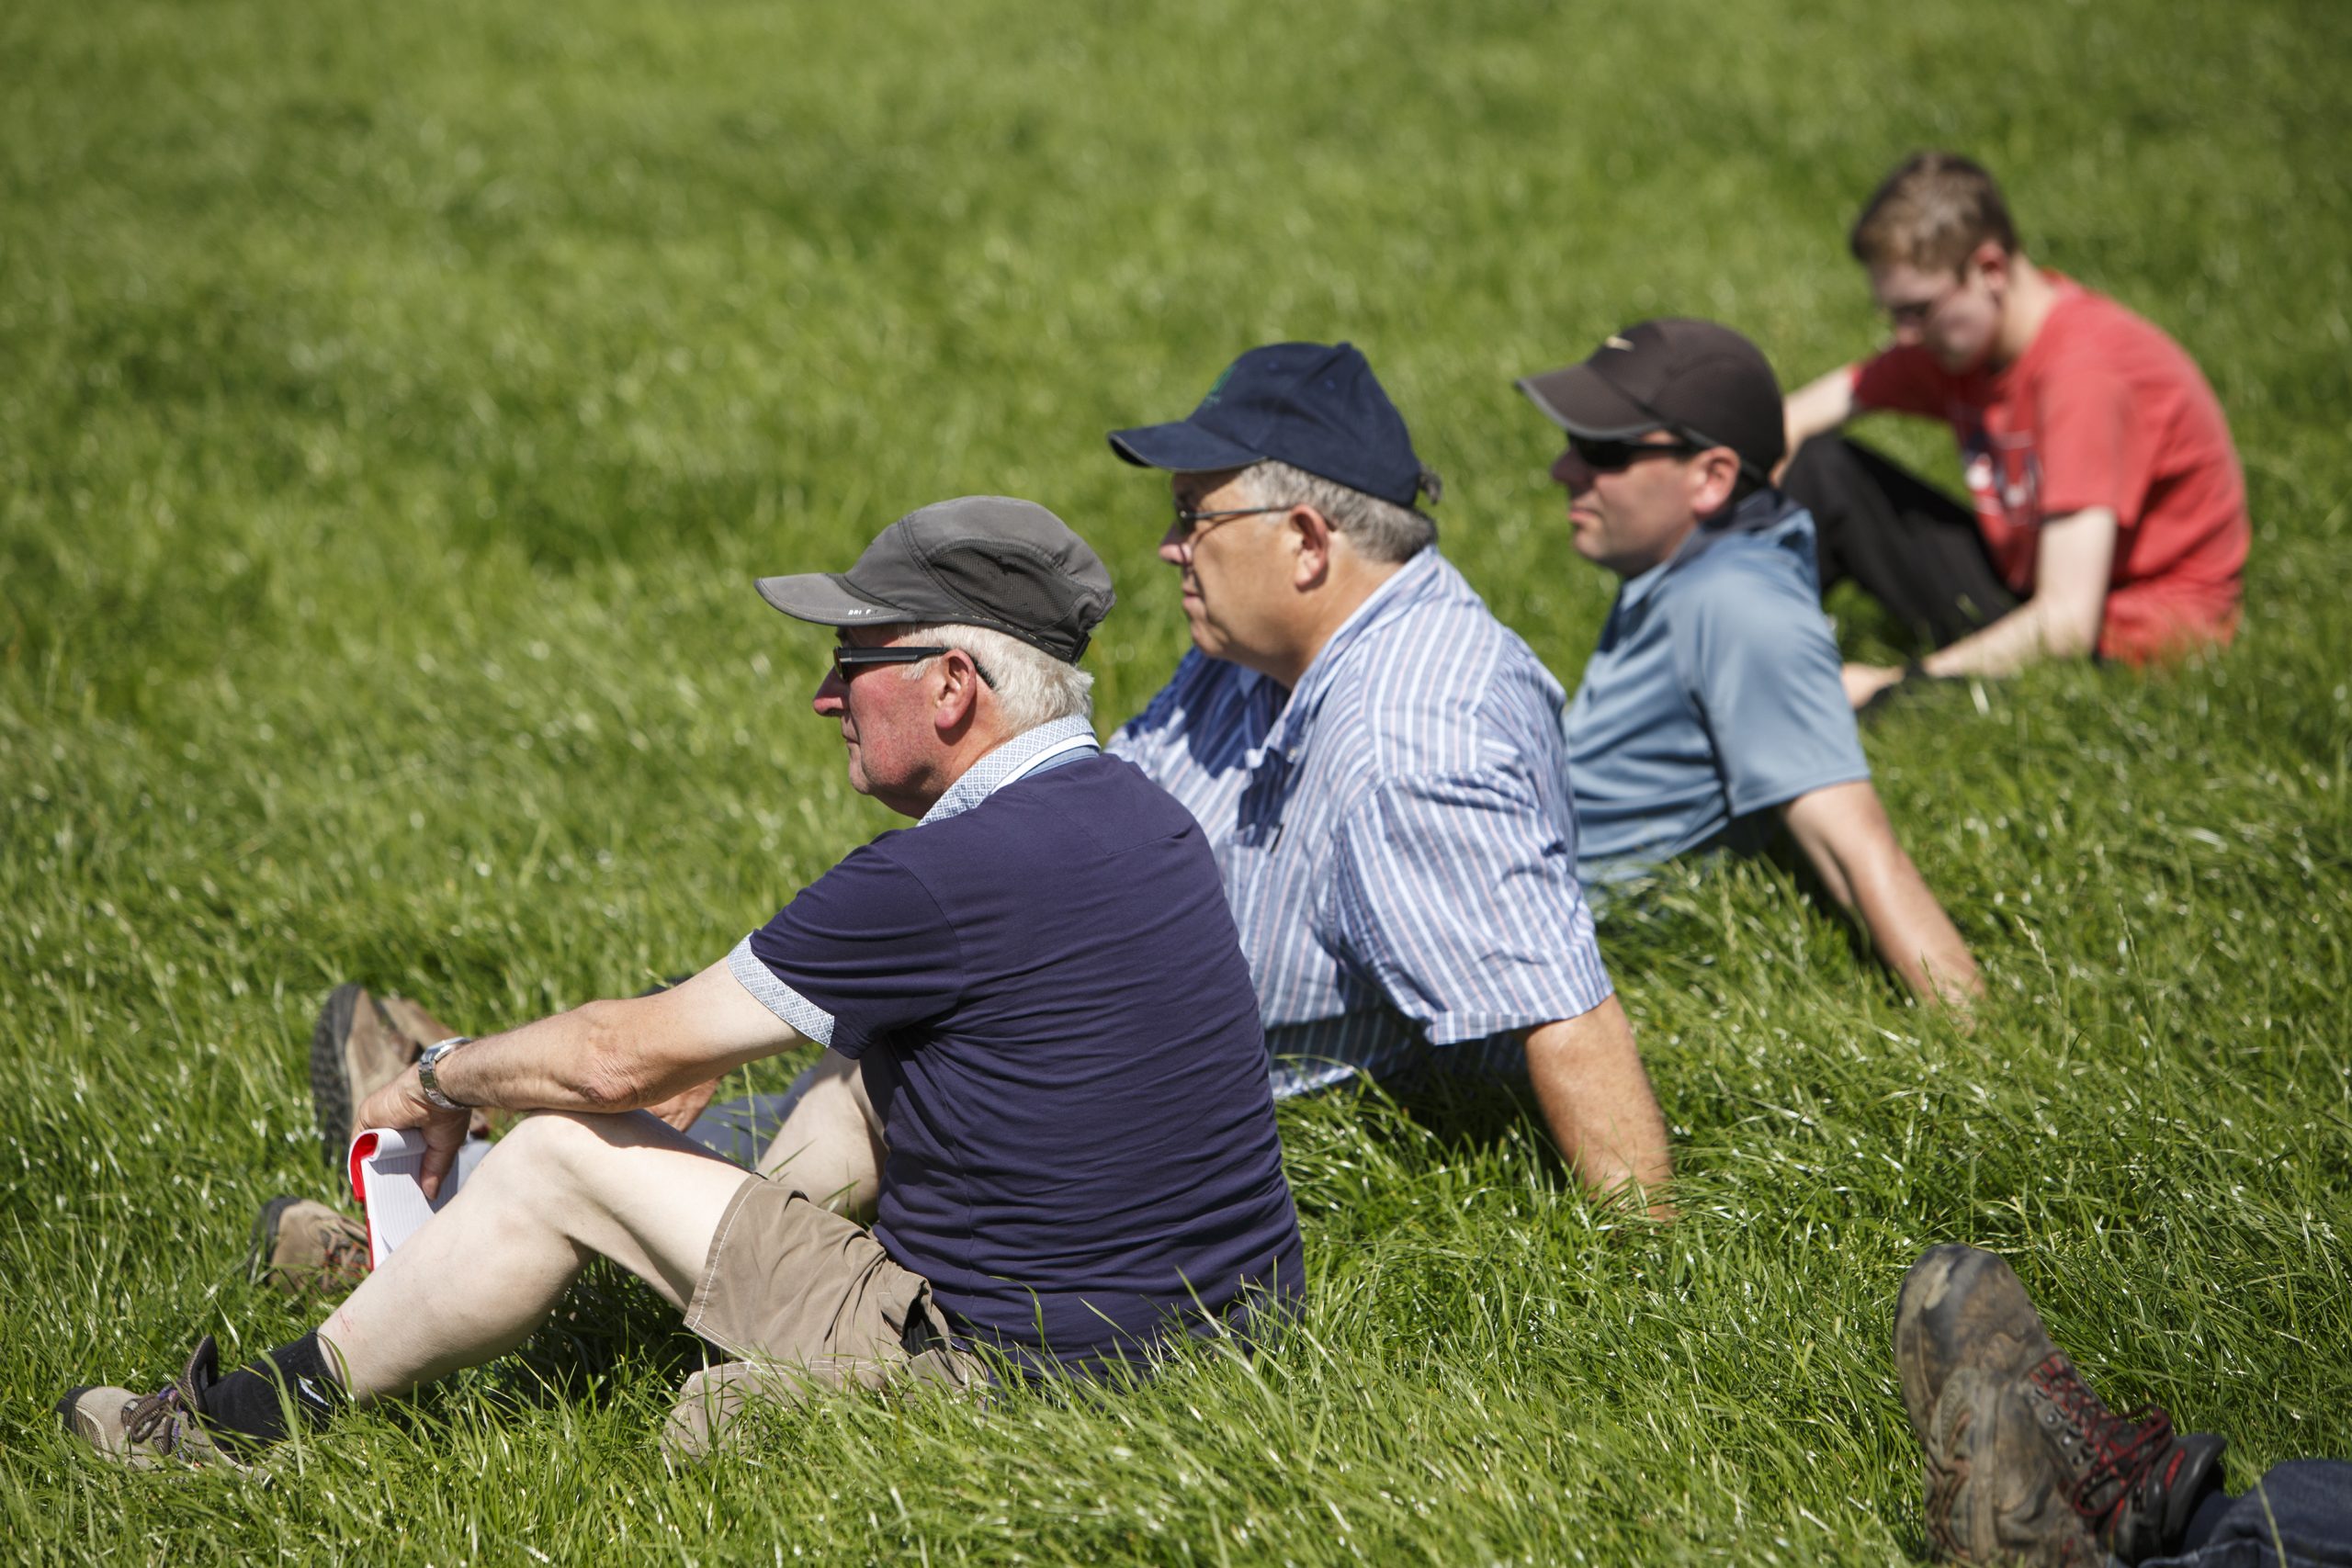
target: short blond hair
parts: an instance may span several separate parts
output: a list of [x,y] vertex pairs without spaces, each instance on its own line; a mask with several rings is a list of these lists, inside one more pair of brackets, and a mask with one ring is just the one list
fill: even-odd
[[1947,152],[1927,151],[1913,154],[1887,175],[1863,209],[1849,235],[1849,249],[1857,260],[1871,270],[1904,265],[1924,271],[1959,271],[1971,254],[1988,239],[2011,254],[2018,249],[2016,232],[2002,194],[1990,174],[1973,161]]

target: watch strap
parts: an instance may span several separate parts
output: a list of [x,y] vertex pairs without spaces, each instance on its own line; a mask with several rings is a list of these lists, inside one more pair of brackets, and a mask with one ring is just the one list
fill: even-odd
[[443,1090],[437,1079],[437,1068],[441,1060],[458,1047],[471,1042],[472,1036],[455,1036],[427,1046],[419,1057],[418,1066],[421,1089],[427,1100],[439,1109],[451,1111],[472,1109],[467,1105],[453,1099]]

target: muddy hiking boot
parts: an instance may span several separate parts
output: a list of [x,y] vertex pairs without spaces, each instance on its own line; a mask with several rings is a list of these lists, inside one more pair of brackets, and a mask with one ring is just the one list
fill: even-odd
[[254,1283],[266,1282],[291,1295],[311,1294],[339,1296],[356,1288],[370,1271],[370,1251],[365,1224],[322,1202],[283,1195],[266,1201],[254,1220],[247,1273]]
[[1896,1306],[1894,1357],[1907,1413],[1925,1456],[1927,1531],[1932,1558],[1970,1563],[2103,1564],[2110,1553],[2131,1564],[2174,1548],[2207,1488],[2219,1483],[2222,1438],[2176,1434],[2165,1413],[2152,1408],[2130,1416],[2111,1413],[2051,1339],[2012,1269],[1996,1254],[1947,1245],[1928,1251],[1906,1275]]
[[109,1386],[82,1387],[69,1391],[54,1406],[66,1431],[90,1444],[101,1455],[136,1469],[148,1469],[173,1463],[195,1465],[239,1461],[204,1430],[199,1421],[205,1392],[220,1380],[217,1347],[209,1335],[198,1343],[180,1378],[156,1393],[141,1396],[125,1388]]
[[326,1163],[333,1168],[342,1166],[356,1131],[352,1118],[369,1094],[399,1076],[421,1054],[422,1044],[413,1041],[395,1025],[383,1005],[356,982],[336,987],[317,1021],[310,1050],[310,1074],[317,1125]]
[[[345,983],[333,991],[315,1025],[310,1054],[310,1071],[318,1131],[328,1166],[340,1167],[358,1129],[353,1120],[370,1094],[399,1077],[430,1044],[458,1034],[415,1001],[391,993],[377,998],[356,983]],[[469,1122],[469,1135],[485,1136],[492,1125],[490,1112],[477,1109]]]

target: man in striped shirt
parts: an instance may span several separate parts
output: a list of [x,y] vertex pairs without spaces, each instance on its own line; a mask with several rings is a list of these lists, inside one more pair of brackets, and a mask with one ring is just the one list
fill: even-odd
[[1184,804],[1207,829],[1260,996],[1278,1096],[1308,1092],[1361,1076],[1395,1081],[1435,1067],[1526,1073],[1552,1134],[1589,1190],[1606,1193],[1634,1185],[1657,1201],[1671,1170],[1663,1121],[1600,956],[1575,870],[1577,831],[1560,721],[1565,692],[1434,547],[1434,525],[1415,505],[1439,487],[1415,457],[1405,424],[1361,354],[1349,344],[1279,344],[1243,354],[1186,420],[1112,434],[1119,457],[1169,472],[1176,513],[1159,553],[1182,575],[1182,601],[1194,645],[1167,687],[1110,744]]

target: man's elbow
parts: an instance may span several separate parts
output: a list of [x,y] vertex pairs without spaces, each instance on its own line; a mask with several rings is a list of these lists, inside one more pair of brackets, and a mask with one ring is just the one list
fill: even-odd
[[567,1088],[591,1111],[609,1113],[637,1109],[655,1100],[650,1062],[644,1055],[641,1042],[620,1023],[619,1005],[606,1000],[587,1003],[574,1012],[582,1032],[582,1044],[566,1065]]

